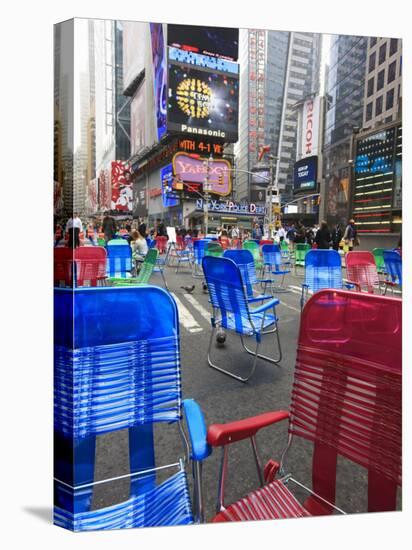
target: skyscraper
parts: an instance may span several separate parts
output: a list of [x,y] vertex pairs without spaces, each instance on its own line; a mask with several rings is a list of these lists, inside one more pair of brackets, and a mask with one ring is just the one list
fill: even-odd
[[[292,196],[293,166],[296,159],[296,136],[297,114],[293,106],[307,95],[319,93],[319,79],[321,35],[313,33],[301,33],[278,31],[240,30],[240,64],[241,68],[239,140],[235,147],[238,169],[251,171],[256,164],[260,145],[270,145],[272,154],[279,157],[279,166],[278,181],[280,191],[286,198]],[[249,175],[240,173],[237,182],[237,197],[243,199],[253,198],[254,185],[250,185]]]
[[344,223],[349,215],[349,198],[350,168],[349,161],[352,157],[353,131],[362,127],[363,117],[366,52],[368,37],[337,35],[331,36],[329,64],[326,76],[325,92],[327,105],[326,109],[324,133],[323,168],[325,183],[325,197],[321,204],[320,217],[327,217],[329,223]]

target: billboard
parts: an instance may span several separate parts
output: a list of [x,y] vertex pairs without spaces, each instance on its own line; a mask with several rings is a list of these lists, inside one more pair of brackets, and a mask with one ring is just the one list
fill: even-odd
[[99,173],[98,180],[98,193],[99,209],[103,211],[110,210],[111,204],[111,192],[110,175],[108,169],[101,169]]
[[[209,193],[222,196],[226,196],[230,194],[232,190],[231,164],[229,160],[225,159],[209,159],[208,168],[206,164],[207,158],[196,155],[192,155],[182,152],[177,152],[172,159],[173,173],[180,181],[195,184],[194,189],[201,191],[208,173]],[[184,189],[190,191],[186,185]]]
[[167,73],[166,46],[164,37],[163,26],[161,23],[150,23],[150,27],[152,51],[153,71],[153,77],[155,104],[157,134],[159,141],[166,131],[167,86]]
[[169,60],[191,65],[194,65],[200,68],[208,69],[214,71],[218,71],[236,74],[239,74],[239,64],[235,62],[224,59],[218,58],[196,53],[192,51],[183,50],[169,46],[168,51]]
[[123,86],[125,90],[132,82],[145,68],[145,58],[144,60],[145,48],[141,46],[144,42],[147,29],[147,23],[132,21],[122,21],[121,23],[123,30]]
[[111,166],[111,210],[114,210],[122,212],[131,213],[133,209],[133,191],[131,178],[128,163],[123,161],[112,161]]
[[254,168],[253,167],[251,176],[250,181],[252,185],[261,186],[267,187],[270,181],[270,168],[268,167],[260,167],[258,168]]
[[251,202],[256,203],[265,203],[266,201],[266,191],[262,189],[251,189],[250,192],[250,198]]
[[304,158],[319,155],[320,123],[320,96],[304,100],[300,118],[300,144],[297,157],[300,158]]
[[95,178],[89,181],[87,188],[86,206],[90,213],[94,213],[97,211],[98,207],[98,198],[97,179]]
[[294,168],[294,183],[293,192],[298,193],[304,191],[311,191],[316,190],[317,184],[317,166],[318,158],[316,155],[311,157],[305,158],[295,163]]
[[131,155],[135,155],[137,153],[147,145],[145,136],[146,122],[146,79],[137,90],[130,104],[130,115],[131,149]]
[[168,131],[195,136],[218,138],[226,142],[236,142],[238,138],[238,114],[239,80],[237,75],[230,75],[225,73],[209,72],[197,68],[193,66],[183,65],[173,62],[169,62],[168,118],[167,123]]
[[168,35],[168,45],[184,50],[191,51],[214,57],[218,57],[235,61],[238,59],[239,30],[234,28],[209,27],[188,25],[169,24],[167,27]]
[[160,171],[160,175],[162,191],[163,207],[170,207],[175,206],[180,204],[180,200],[178,192],[172,190],[168,192],[166,189],[172,186],[173,174],[173,168],[171,163],[163,167]]

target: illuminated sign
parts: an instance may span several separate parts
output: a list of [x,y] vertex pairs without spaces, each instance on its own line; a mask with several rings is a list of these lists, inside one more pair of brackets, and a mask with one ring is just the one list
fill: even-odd
[[258,167],[253,169],[252,168],[251,183],[251,184],[256,185],[267,187],[270,181],[270,169],[267,167]]
[[178,149],[180,150],[189,151],[193,153],[209,154],[213,154],[213,156],[220,156],[224,154],[223,145],[220,143],[212,143],[204,141],[199,141],[185,138],[178,140]]
[[219,71],[229,73],[238,74],[239,70],[239,65],[235,62],[213,57],[171,47],[168,48],[169,60],[180,63],[194,65],[200,68],[215,71]]
[[168,45],[184,50],[208,55],[210,57],[218,57],[236,61],[238,57],[239,30],[235,28],[230,28],[212,27],[188,25],[168,24],[167,32],[168,38]]
[[[254,203],[238,203],[233,201],[229,201],[210,200],[208,203],[208,208],[209,212],[225,213],[232,214],[236,214],[252,216],[263,216],[265,213],[265,207]],[[197,199],[196,204],[196,210],[204,211],[204,203],[203,199]]]
[[176,91],[176,98],[178,106],[187,116],[197,119],[208,117],[211,107],[211,99],[212,93],[210,87],[204,82],[198,79],[186,79],[178,84]]
[[231,162],[225,159],[218,159],[208,160],[208,167],[206,157],[195,157],[185,153],[179,152],[174,155],[172,163],[173,167],[173,171],[178,180],[185,182],[195,183],[204,185],[207,176],[208,179],[210,193],[224,196],[229,195],[232,189]]
[[315,190],[317,186],[317,168],[318,156],[313,156],[302,159],[294,164],[294,187],[293,189],[294,193],[310,190]]
[[169,164],[160,170],[160,175],[162,187],[162,191],[163,207],[171,207],[180,204],[180,200],[179,196],[177,192],[173,190],[172,184],[173,180],[173,171],[172,164]]
[[169,62],[169,81],[167,127],[170,132],[199,135],[217,138],[227,142],[236,142],[238,138],[238,110],[239,80],[237,76],[231,76],[220,73],[210,73],[188,66],[183,66]]

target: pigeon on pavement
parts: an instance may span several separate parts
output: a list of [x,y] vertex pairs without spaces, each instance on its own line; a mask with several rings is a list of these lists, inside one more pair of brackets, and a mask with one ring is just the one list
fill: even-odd
[[182,289],[189,293],[192,293],[195,288],[195,285],[190,286],[192,287],[185,286],[181,286]]

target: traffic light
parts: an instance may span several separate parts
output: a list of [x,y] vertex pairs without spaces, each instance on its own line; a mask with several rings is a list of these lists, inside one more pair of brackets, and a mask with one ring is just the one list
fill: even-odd
[[181,181],[177,178],[174,179],[173,187],[175,190],[182,191],[183,189],[183,182]]

